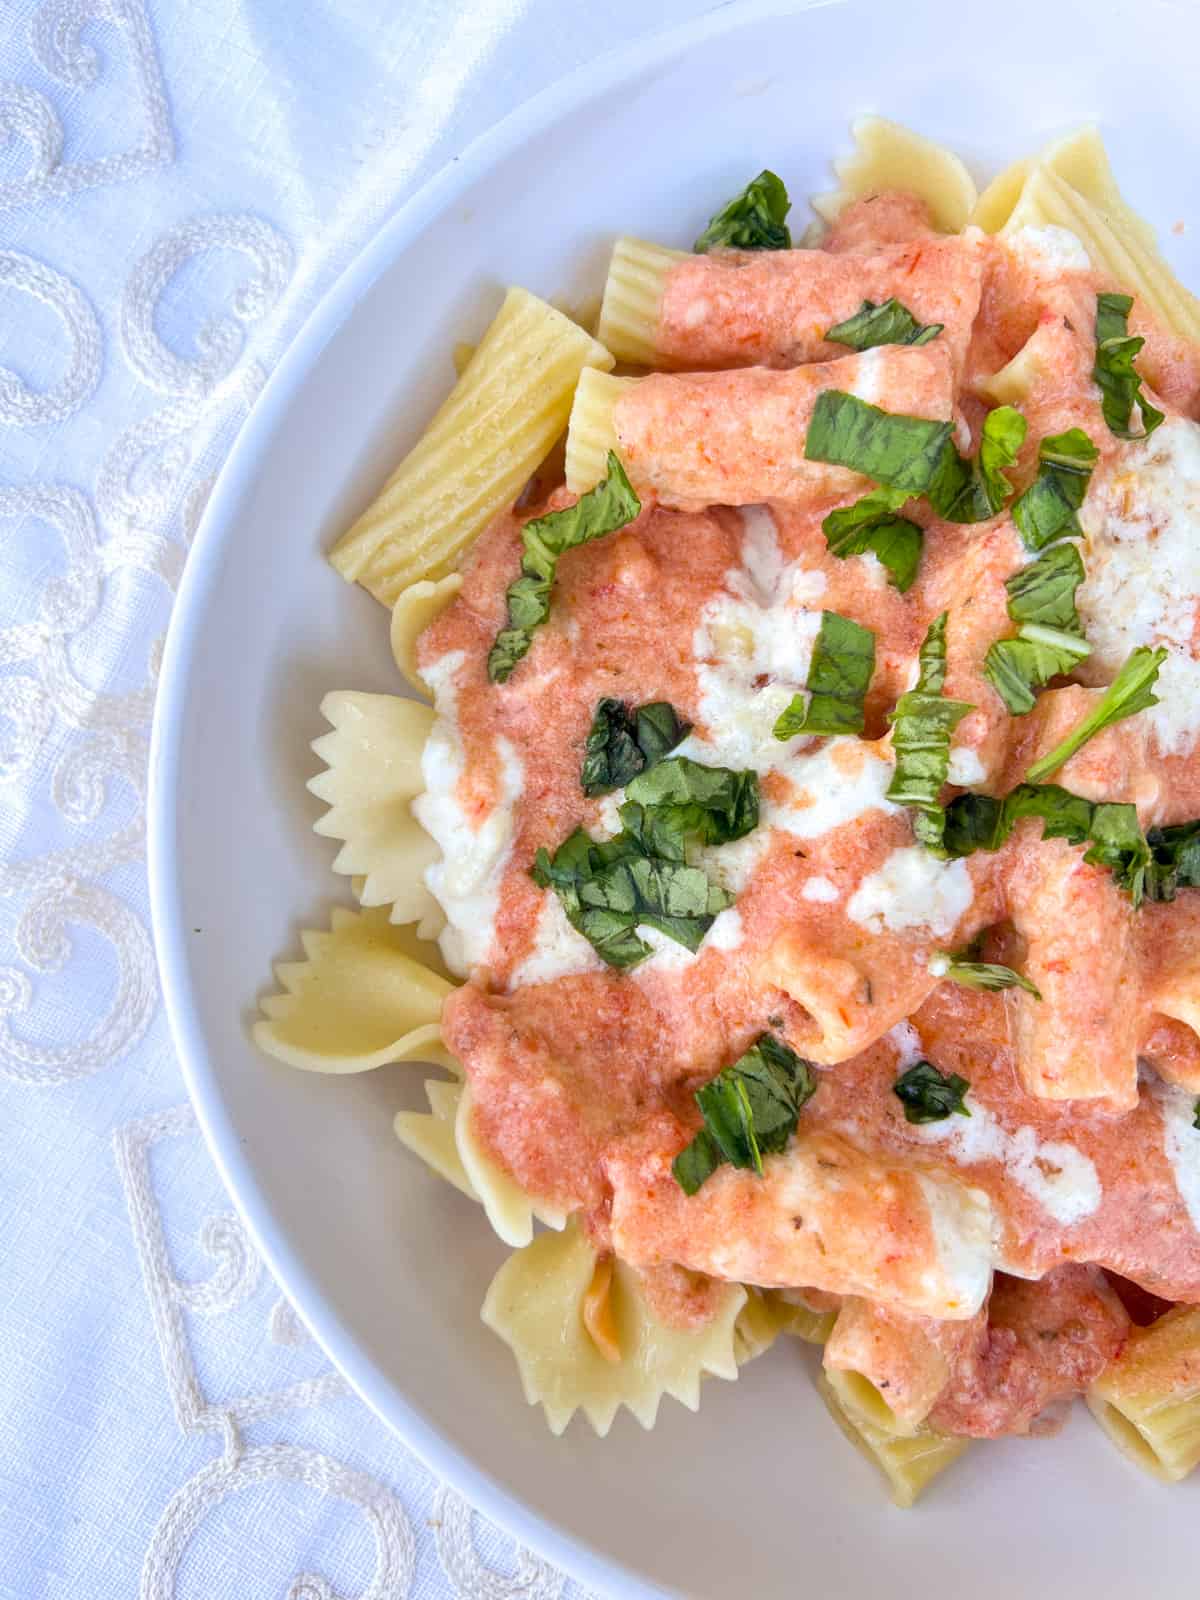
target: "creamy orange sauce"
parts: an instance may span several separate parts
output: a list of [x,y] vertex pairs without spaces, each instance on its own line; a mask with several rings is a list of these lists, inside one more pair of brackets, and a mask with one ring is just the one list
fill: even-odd
[[[933,1318],[948,1374],[933,1421],[956,1432],[1026,1431],[1053,1401],[1077,1391],[1120,1348],[1124,1316],[1093,1268],[1107,1268],[1166,1300],[1200,1302],[1200,1175],[1191,1203],[1159,1081],[1200,1090],[1200,1043],[1186,1006],[1200,911],[1191,897],[1133,912],[1108,875],[1026,822],[1000,853],[920,866],[921,895],[890,904],[881,890],[914,850],[910,815],[883,798],[892,763],[887,714],[914,680],[917,650],[932,619],[949,610],[947,695],[973,703],[953,742],[964,785],[1002,794],[1088,710],[1100,691],[1073,685],[1046,690],[1028,718],[1012,718],[981,672],[988,646],[1010,631],[1005,582],[1028,558],[1007,515],[973,527],[939,523],[925,504],[908,508],[926,532],[918,582],[901,596],[872,557],[833,558],[820,523],[870,486],[855,474],[804,462],[803,429],[822,388],[853,388],[887,409],[981,426],[985,381],[1023,350],[1036,367],[1016,485],[1032,480],[1040,437],[1080,425],[1110,461],[1122,447],[1104,424],[1091,372],[1096,279],[977,234],[939,239],[908,197],[848,209],[822,251],[710,255],[671,270],[657,334],[668,365],[694,371],[646,378],[616,408],[622,456],[645,505],[634,524],[561,557],[550,614],[508,684],[489,684],[485,665],[519,564],[521,519],[572,503],[565,491],[493,525],[470,556],[460,596],[421,637],[421,665],[448,664],[465,764],[455,797],[479,821],[499,803],[504,747],[522,772],[488,952],[445,1006],[444,1037],[470,1075],[480,1140],[526,1191],[583,1215],[595,1241],[649,1274],[661,1314],[684,1322],[703,1317],[712,1278],[868,1298],[890,1316]],[[706,854],[705,866],[737,899],[695,955],[667,946],[628,974],[605,969],[528,872],[538,848],[554,849],[579,825],[599,839],[617,829],[612,802],[583,796],[579,763],[598,700],[611,695],[631,705],[667,699],[694,729],[681,754],[760,773],[761,824],[751,838]],[[814,1063],[820,1081],[789,1150],[758,1175],[723,1167],[691,1198],[673,1180],[670,1162],[702,1125],[693,1093],[769,1029]],[[760,712],[803,688],[820,611],[832,609],[873,629],[878,651],[862,740],[773,740]],[[1200,755],[1160,755],[1133,718],[1093,741],[1053,778],[1083,795],[1134,801],[1145,824],[1182,820],[1200,811]],[[852,356],[822,337],[827,326],[890,294],[946,332],[931,345]],[[969,1080],[972,1115],[924,1128],[908,1125],[891,1086],[914,1052]],[[936,977],[930,961],[991,927],[989,955],[1030,973],[1045,998],[975,993]],[[1134,316],[1160,401],[1187,415],[1200,397],[1200,356]]]

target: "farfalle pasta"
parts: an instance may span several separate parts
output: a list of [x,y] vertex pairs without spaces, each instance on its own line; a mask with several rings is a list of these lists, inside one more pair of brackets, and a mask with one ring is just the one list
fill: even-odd
[[398,694],[331,693],[313,788],[361,905],[302,937],[306,960],[281,964],[254,1036],[290,1065],[338,1073],[424,1062],[426,1109],[396,1113],[397,1138],[482,1210],[512,1252],[485,1293],[483,1319],[512,1349],[526,1394],[558,1434],[578,1410],[603,1435],[623,1407],[649,1427],[665,1394],[695,1408],[704,1375],[730,1379],[785,1331],[810,1344],[828,1409],[906,1506],[975,1439],[1053,1433],[1076,1396],[1135,1461],[1174,1480],[1200,1459],[1200,737],[1200,314],[1115,184],[1097,131],[1073,133],[978,189],[963,162],[919,134],[865,117],[801,247],[792,245],[786,185],[765,171],[715,213],[691,250],[624,237],[615,243],[595,335],[523,290],[511,290],[428,431],[333,552],[334,566],[389,605]]

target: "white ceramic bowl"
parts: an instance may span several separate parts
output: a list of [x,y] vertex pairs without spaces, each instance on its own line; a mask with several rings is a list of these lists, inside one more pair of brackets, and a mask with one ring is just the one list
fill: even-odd
[[913,1513],[891,1510],[877,1480],[830,1425],[789,1340],[731,1384],[710,1382],[697,1417],[668,1400],[651,1435],[625,1415],[601,1442],[578,1419],[559,1442],[524,1402],[510,1354],[478,1321],[480,1298],[503,1253],[478,1212],[395,1143],[391,1113],[414,1100],[417,1074],[405,1066],[341,1080],[294,1072],[255,1053],[245,1029],[273,961],[346,890],[329,871],[333,848],[310,832],[320,807],[305,791],[322,693],[336,687],[397,691],[382,610],[327,569],[321,554],[411,441],[451,381],[450,346],[482,329],[507,281],[548,295],[599,290],[608,242],[619,231],[686,245],[714,207],[766,164],[781,172],[797,200],[828,185],[828,156],[846,146],[851,115],[877,109],[952,145],[984,173],[1084,119],[1101,119],[1126,193],[1161,230],[1181,271],[1200,283],[1197,247],[1168,230],[1195,203],[1197,26],[1191,5],[1119,0],[851,1],[798,10],[731,7],[615,55],[543,93],[467,152],[393,219],[320,307],[272,378],[221,477],[191,559],[170,636],[152,757],[152,889],[164,990],[191,1093],[226,1182],[272,1269],[325,1349],[378,1414],[481,1509],[594,1585],[634,1595],[660,1586],[699,1596],[920,1592],[928,1600],[1009,1600],[1015,1590],[1073,1600],[1127,1592],[1194,1593],[1196,1484],[1166,1493],[1128,1468],[1081,1413],[1059,1441],[976,1446]]

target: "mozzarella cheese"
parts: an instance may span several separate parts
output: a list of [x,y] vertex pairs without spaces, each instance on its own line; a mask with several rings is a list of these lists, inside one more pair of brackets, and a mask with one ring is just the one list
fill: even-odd
[[864,877],[846,908],[851,919],[876,931],[924,928],[942,937],[950,934],[973,901],[973,886],[965,861],[940,861],[918,845],[894,849],[880,868]]
[[1091,260],[1083,243],[1072,231],[1057,225],[1048,224],[1041,226],[1026,225],[1005,236],[1005,241],[1009,248],[1033,264],[1041,275],[1055,278],[1066,271],[1087,272],[1091,267]]
[[915,1131],[927,1141],[945,1146],[954,1160],[968,1165],[989,1160],[999,1161],[1008,1176],[1058,1222],[1066,1227],[1084,1220],[1099,1208],[1103,1191],[1095,1164],[1073,1145],[1060,1141],[1040,1141],[1031,1125],[1019,1127],[1014,1134],[1004,1129],[992,1113],[968,1093],[964,1101],[971,1116],[952,1115],[939,1122],[922,1125]]
[[510,989],[532,984],[549,982],[558,978],[588,971],[603,970],[604,964],[589,942],[570,925],[557,894],[549,889],[544,893],[536,927],[532,950],[512,972],[509,982]]
[[496,740],[501,772],[500,793],[492,810],[477,824],[467,816],[457,795],[466,760],[457,722],[455,676],[464,659],[462,652],[449,652],[422,672],[434,694],[437,717],[424,749],[421,766],[426,791],[412,802],[412,813],[441,849],[442,859],[426,869],[425,882],[447,916],[447,924],[438,941],[449,970],[462,977],[486,960],[493,941],[501,880],[511,852],[514,834],[514,808],[524,788],[523,766],[512,744],[503,737]]
[[786,801],[765,800],[761,813],[765,823],[803,838],[813,838],[875,810],[892,813],[900,809],[885,797],[894,772],[893,762],[871,744],[852,737],[829,738],[816,752],[798,751],[778,764],[791,785]]
[[745,530],[741,565],[725,574],[725,587],[705,604],[693,639],[703,736],[693,735],[678,751],[704,763],[767,772],[796,742],[784,746],[772,736],[775,721],[805,681],[821,614],[818,604],[827,584],[824,575],[782,559],[773,517],[765,507],[749,507],[742,513]]
[[1164,753],[1187,753],[1200,737],[1200,662],[1194,652],[1200,579],[1200,425],[1181,417],[1165,421],[1148,440],[1123,447],[1109,466],[1095,472],[1079,516],[1087,538],[1083,552],[1087,575],[1077,594],[1077,606],[1094,653],[1079,671],[1083,680],[1099,684],[1109,683],[1133,648],[1140,645],[1165,646],[1170,652],[1159,673],[1156,692],[1160,703],[1139,715]]
[[1174,1178],[1176,1188],[1186,1208],[1193,1226],[1200,1231],[1200,1130],[1195,1127],[1197,1096],[1178,1087],[1155,1083],[1153,1090],[1163,1125],[1163,1148]]
[[986,770],[978,754],[974,749],[964,746],[959,746],[950,751],[948,769],[948,780],[951,784],[962,787],[969,787],[984,780],[987,775]]

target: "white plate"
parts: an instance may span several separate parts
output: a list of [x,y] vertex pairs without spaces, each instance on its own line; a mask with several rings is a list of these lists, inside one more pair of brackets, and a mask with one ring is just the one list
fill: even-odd
[[656,1585],[700,1596],[874,1593],[880,1584],[933,1599],[1010,1600],[1014,1590],[1072,1600],[1133,1590],[1171,1597],[1194,1593],[1196,1484],[1166,1493],[1128,1468],[1081,1413],[1059,1441],[977,1446],[911,1514],[888,1508],[879,1482],[830,1425],[789,1340],[733,1383],[710,1382],[698,1417],[668,1400],[651,1435],[625,1415],[600,1442],[577,1420],[559,1442],[524,1403],[510,1354],[477,1319],[484,1288],[503,1253],[479,1213],[393,1141],[392,1111],[414,1101],[416,1073],[404,1067],[342,1080],[294,1072],[255,1053],[244,1030],[272,962],[345,891],[329,871],[334,848],[309,831],[321,807],[305,792],[322,693],[335,686],[396,691],[383,611],[325,567],[321,554],[410,442],[451,381],[450,346],[479,333],[510,280],[547,295],[599,290],[607,244],[618,231],[685,245],[714,208],[765,164],[781,172],[797,200],[823,187],[854,112],[878,109],[956,147],[984,173],[1086,118],[1101,119],[1125,192],[1159,228],[1183,273],[1200,284],[1196,246],[1168,231],[1177,218],[1195,222],[1197,28],[1191,8],[1149,0],[850,3],[795,11],[729,8],[611,57],[541,95],[464,155],[384,229],[313,317],[272,378],[222,475],[191,560],[171,631],[152,756],[152,887],[164,991],[192,1095],[223,1176],[272,1269],[334,1362],[389,1424],[484,1511],[592,1584],[636,1595]]

